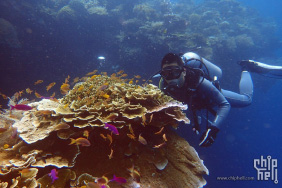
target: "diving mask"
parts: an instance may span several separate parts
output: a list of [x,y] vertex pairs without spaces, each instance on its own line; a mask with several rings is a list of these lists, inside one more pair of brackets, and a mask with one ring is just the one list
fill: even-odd
[[169,80],[178,79],[183,71],[184,71],[183,67],[175,66],[168,66],[164,68],[163,68],[160,74],[165,80]]

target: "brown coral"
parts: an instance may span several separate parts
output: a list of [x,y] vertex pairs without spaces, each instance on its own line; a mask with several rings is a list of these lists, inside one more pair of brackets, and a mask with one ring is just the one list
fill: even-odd
[[[95,75],[83,82],[78,84],[64,97],[57,102],[46,99],[29,104],[35,109],[24,113],[24,117],[19,121],[13,124],[13,127],[18,129],[19,136],[22,140],[19,144],[8,150],[1,150],[0,155],[5,159],[1,165],[1,171],[3,175],[30,167],[39,167],[40,174],[46,174],[50,172],[50,165],[60,168],[67,167],[72,169],[59,174],[59,180],[53,183],[63,185],[70,179],[70,172],[76,173],[79,177],[87,172],[96,181],[105,174],[109,179],[115,175],[127,178],[127,183],[122,187],[131,187],[141,185],[146,187],[155,185],[159,187],[170,187],[177,182],[180,187],[195,186],[201,186],[205,184],[202,174],[207,174],[207,170],[201,162],[193,148],[188,145],[186,141],[180,138],[168,128],[172,126],[176,128],[179,121],[190,123],[183,111],[188,107],[165,95],[154,85],[140,86],[126,83],[120,76]],[[69,137],[74,139],[86,137],[92,145],[88,147],[70,145]],[[51,179],[46,175],[36,182],[44,185],[50,185]],[[137,174],[141,172],[141,178],[132,177],[127,169],[133,166]],[[72,181],[72,185],[87,185],[86,181]],[[118,133],[111,129],[105,129],[105,123],[117,129]],[[111,187],[120,187],[116,182],[106,182]],[[16,183],[22,184],[22,179],[14,179]],[[67,124],[63,129],[59,129],[61,123]]]

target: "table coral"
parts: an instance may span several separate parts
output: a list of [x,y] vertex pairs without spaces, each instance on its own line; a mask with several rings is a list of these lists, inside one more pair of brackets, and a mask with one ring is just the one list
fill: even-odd
[[[108,180],[115,176],[126,178],[126,183],[122,184],[122,187],[170,187],[174,186],[181,187],[200,187],[206,184],[202,176],[208,172],[196,152],[187,142],[172,131],[171,127],[176,128],[181,121],[188,124],[189,120],[181,110],[187,110],[187,106],[162,93],[156,86],[150,84],[143,87],[128,83],[120,76],[114,74],[110,77],[105,75],[95,75],[83,82],[76,84],[73,89],[61,99],[55,101],[46,99],[28,104],[34,109],[23,113],[23,117],[12,125],[18,130],[19,143],[8,149],[0,149],[0,155],[4,160],[0,163],[2,177],[7,181],[15,185],[51,185],[52,181],[48,175],[53,168],[68,168],[59,170],[58,179],[54,180],[54,184],[62,186],[70,181],[72,186],[86,186],[90,180],[99,184],[104,184],[110,187],[121,187],[117,182]],[[16,172],[32,167],[38,167],[37,182],[35,177],[27,182],[19,177]],[[90,141],[87,148],[82,145],[70,145],[72,139],[83,139]],[[13,182],[8,181],[6,177],[14,177]]]

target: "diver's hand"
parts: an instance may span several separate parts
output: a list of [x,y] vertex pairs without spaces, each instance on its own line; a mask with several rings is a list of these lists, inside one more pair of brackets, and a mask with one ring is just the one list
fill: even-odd
[[193,132],[198,135],[200,131],[200,126],[197,124],[195,124],[192,128]]
[[194,133],[198,135],[200,131],[198,128],[199,127],[194,126],[192,129]]
[[203,147],[207,147],[211,146],[214,142],[217,134],[219,131],[219,130],[216,126],[210,125],[212,126],[209,126],[207,130],[203,133],[200,139],[200,143],[199,146]]

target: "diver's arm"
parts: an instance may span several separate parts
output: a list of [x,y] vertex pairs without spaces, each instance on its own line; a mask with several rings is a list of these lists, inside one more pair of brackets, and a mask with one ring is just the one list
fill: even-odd
[[205,79],[204,79],[202,83],[198,86],[198,93],[204,97],[209,99],[209,101],[210,101],[218,107],[214,120],[212,121],[212,125],[217,127],[218,129],[220,125],[224,120],[227,116],[230,110],[230,105],[229,103],[219,90],[209,81]]
[[201,135],[199,146],[203,147],[207,147],[211,146],[214,142],[218,132],[219,132],[219,126],[224,120],[227,116],[229,112],[230,108],[230,104],[228,102],[218,89],[209,81],[205,79],[199,84],[198,89],[198,94],[205,98],[205,101],[210,101],[212,105],[216,105],[218,108],[213,121],[208,123],[210,123],[205,132]]

